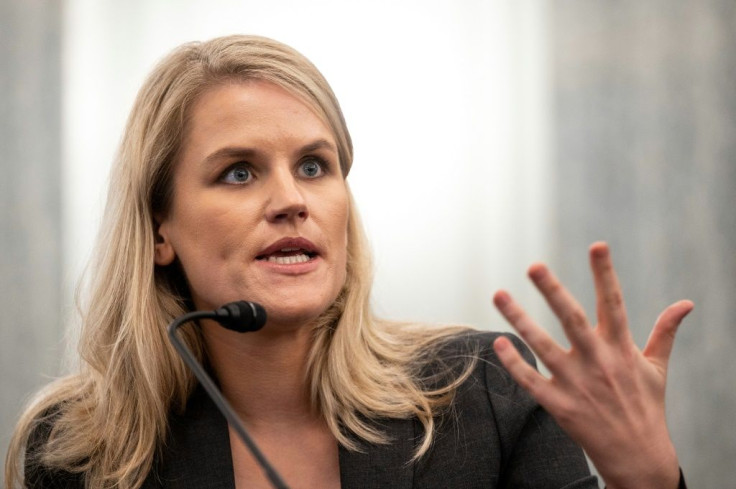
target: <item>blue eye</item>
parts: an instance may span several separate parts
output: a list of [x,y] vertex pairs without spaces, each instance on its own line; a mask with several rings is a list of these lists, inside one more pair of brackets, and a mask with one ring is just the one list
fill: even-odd
[[299,169],[301,173],[305,176],[309,178],[315,178],[321,176],[324,172],[321,162],[315,159],[310,159],[301,163]]
[[243,184],[248,182],[251,178],[251,171],[245,166],[241,164],[232,167],[225,171],[220,178],[221,181],[226,183],[233,184]]

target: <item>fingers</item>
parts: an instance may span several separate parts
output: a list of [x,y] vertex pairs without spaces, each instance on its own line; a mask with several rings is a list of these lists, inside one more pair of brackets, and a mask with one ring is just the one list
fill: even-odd
[[519,304],[514,301],[506,291],[499,291],[493,296],[494,303],[498,309],[505,318],[514,328],[552,373],[559,373],[559,366],[564,360],[565,352],[545,331],[536,325]]
[[657,320],[651,334],[643,351],[644,356],[657,363],[662,367],[666,368],[674,343],[675,336],[678,328],[683,319],[692,311],[694,305],[691,301],[683,300],[669,306],[664,310]]
[[611,258],[609,249],[606,243],[598,242],[590,246],[590,261],[594,279],[597,301],[598,326],[602,335],[610,340],[619,341],[627,341],[631,340],[622,292]]
[[549,381],[541,375],[538,371],[528,364],[507,337],[499,337],[493,342],[493,347],[501,362],[514,380],[542,405],[546,406],[549,401],[550,392],[548,388]]
[[592,331],[590,327],[583,308],[552,273],[542,264],[534,264],[529,269],[528,274],[530,278],[542,294],[554,313],[560,320],[566,335],[573,346],[584,353],[590,352],[593,347]]

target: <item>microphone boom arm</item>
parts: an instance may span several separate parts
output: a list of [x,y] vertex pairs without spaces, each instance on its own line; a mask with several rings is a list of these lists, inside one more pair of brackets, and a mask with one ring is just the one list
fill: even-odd
[[196,311],[184,315],[174,320],[168,327],[168,337],[182,358],[198,379],[227,421],[235,430],[240,438],[263,469],[264,473],[275,489],[290,489],[267,460],[245,429],[237,414],[219,390],[214,382],[177,334],[178,328],[188,321],[205,318],[215,319],[218,315],[213,311]]

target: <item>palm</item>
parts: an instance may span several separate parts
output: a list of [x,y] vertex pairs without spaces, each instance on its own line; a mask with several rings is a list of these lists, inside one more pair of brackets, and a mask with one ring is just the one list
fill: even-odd
[[677,327],[693,306],[690,301],[681,301],[670,306],[660,315],[644,350],[638,350],[631,337],[620,287],[606,246],[603,242],[591,245],[590,256],[596,291],[598,325],[592,328],[580,305],[544,265],[536,264],[529,268],[529,275],[558,318],[571,345],[566,351],[541,329],[506,292],[500,291],[493,297],[497,308],[535,352],[551,373],[551,378],[545,378],[525,362],[506,338],[499,338],[494,345],[501,361],[513,376],[558,422],[563,429],[584,448],[609,486],[636,484],[647,485],[652,481],[663,482],[653,487],[676,487],[678,472],[677,458],[666,426],[664,404],[667,367]]

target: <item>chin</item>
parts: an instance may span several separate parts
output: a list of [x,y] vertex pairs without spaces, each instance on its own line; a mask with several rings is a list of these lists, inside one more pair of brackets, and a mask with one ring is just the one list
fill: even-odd
[[260,302],[266,310],[268,318],[266,328],[270,326],[282,328],[280,327],[300,328],[313,323],[333,304],[335,299],[305,303],[302,301],[293,301],[286,299],[279,301],[266,301]]
[[294,310],[287,308],[266,308],[267,316],[268,318],[266,326],[272,325],[275,326],[281,325],[299,327],[315,322],[326,309]]

